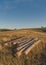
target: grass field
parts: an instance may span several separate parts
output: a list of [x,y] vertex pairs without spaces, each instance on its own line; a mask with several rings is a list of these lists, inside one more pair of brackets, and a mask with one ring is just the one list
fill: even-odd
[[[11,50],[6,49],[8,48],[4,48],[1,50],[0,48],[0,65],[46,65],[46,33],[35,30],[29,29],[21,29],[19,30],[8,31],[4,31],[2,32],[1,30],[0,35],[0,45],[2,41],[3,42],[4,42],[12,39],[20,36],[31,37],[35,38],[39,38],[41,41],[41,43],[37,44],[30,52],[26,57],[23,53],[22,55],[19,59],[16,55],[14,58],[11,54]],[[7,54],[8,51],[10,54]]]

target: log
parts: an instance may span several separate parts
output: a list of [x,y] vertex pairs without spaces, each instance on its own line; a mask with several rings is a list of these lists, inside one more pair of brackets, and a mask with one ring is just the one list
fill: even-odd
[[30,40],[29,44],[16,53],[18,56],[19,58],[24,50],[25,52],[25,48],[26,49],[32,44],[30,43],[34,43],[36,40],[35,39],[31,41]]
[[29,42],[33,40],[34,39],[30,39],[26,40],[26,42],[22,43],[20,43],[22,44],[18,46],[17,50],[19,51],[20,50],[29,44]]
[[41,40],[36,41],[33,45],[32,45],[24,51],[25,55],[27,55],[35,45],[41,42]]

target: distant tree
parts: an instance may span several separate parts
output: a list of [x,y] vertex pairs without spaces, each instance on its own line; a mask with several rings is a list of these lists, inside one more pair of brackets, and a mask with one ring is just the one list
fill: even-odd
[[41,30],[44,32],[46,32],[46,27],[43,27],[42,25]]
[[16,30],[16,29],[17,28],[13,29]]

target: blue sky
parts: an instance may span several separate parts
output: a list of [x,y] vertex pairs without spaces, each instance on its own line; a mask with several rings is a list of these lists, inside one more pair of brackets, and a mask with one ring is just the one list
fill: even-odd
[[37,27],[46,26],[46,0],[0,0],[0,28],[14,28],[12,29],[17,28],[24,28]]

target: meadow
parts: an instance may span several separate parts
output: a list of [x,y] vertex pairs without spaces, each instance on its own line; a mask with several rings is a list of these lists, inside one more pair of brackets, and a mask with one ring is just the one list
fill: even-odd
[[[20,30],[0,31],[0,46],[2,42],[5,42],[8,41],[17,37],[19,37],[19,36],[24,36],[24,37],[33,37],[33,38],[39,38],[42,41],[38,44],[34,46],[34,47],[26,57],[24,54],[21,55],[21,57],[18,58],[17,55],[14,57],[12,56],[11,51],[10,49],[7,49],[6,47],[5,48],[3,47],[3,49],[1,49],[1,47],[0,47],[0,65],[46,65],[46,32],[42,32],[38,30],[37,32],[37,29],[19,29]],[[9,52],[7,53],[7,52]],[[9,54],[8,54],[9,53]]]

